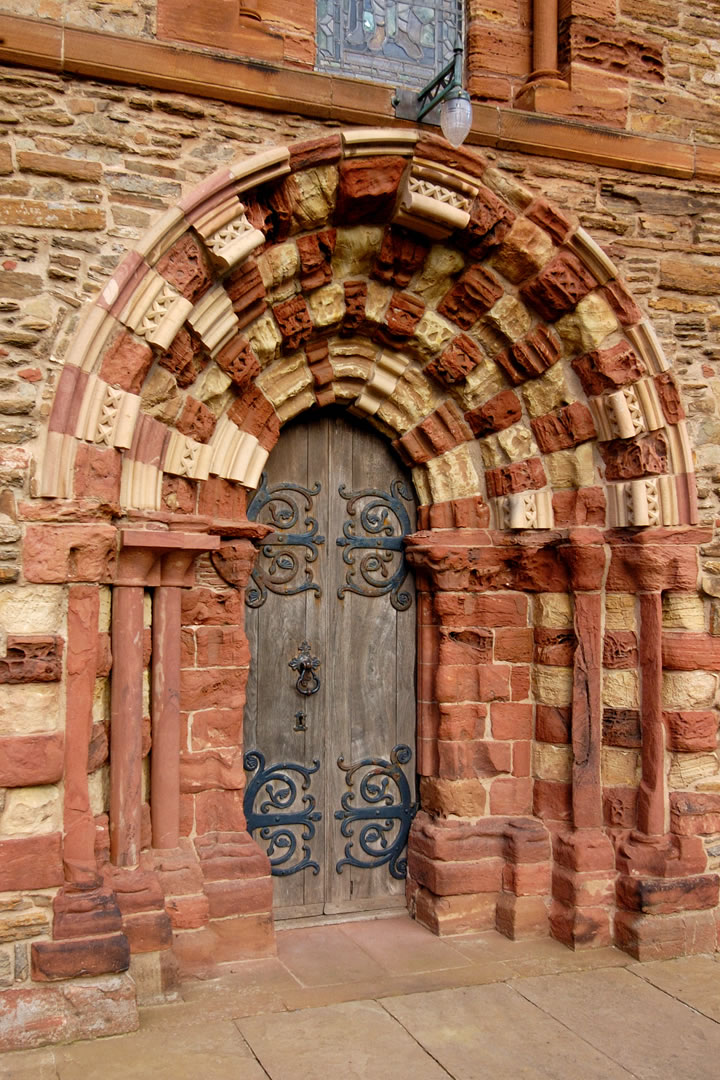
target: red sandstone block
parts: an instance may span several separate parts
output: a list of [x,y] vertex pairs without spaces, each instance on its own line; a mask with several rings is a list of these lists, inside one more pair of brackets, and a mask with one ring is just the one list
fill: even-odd
[[512,772],[515,777],[530,777],[531,773],[531,744],[529,740],[527,741],[517,741],[513,743],[513,757]]
[[702,751],[716,751],[718,741],[718,713],[714,710],[701,710],[699,711],[676,711],[663,713],[663,719],[668,735],[668,746],[670,750],[695,752]]
[[617,880],[617,903],[625,909],[657,914],[670,914],[680,911],[691,911],[717,907],[720,891],[720,878],[716,873],[694,877],[663,879],[639,878],[622,875]]
[[605,495],[602,489],[598,487],[592,487],[579,490],[569,490],[553,492],[553,508],[556,527],[564,527],[574,525],[605,525],[606,511]]
[[122,456],[116,449],[104,449],[79,442],[77,446],[73,477],[73,490],[76,498],[96,499],[112,506],[120,502],[120,488],[122,465]]
[[540,449],[545,453],[570,448],[595,437],[596,433],[592,416],[588,407],[580,402],[575,402],[556,411],[537,418],[531,421],[531,426]]
[[658,475],[667,473],[669,466],[667,439],[663,433],[653,434],[598,443],[598,448],[605,464],[605,478],[610,481],[635,479],[649,475]]
[[480,437],[503,430],[520,420],[522,416],[522,411],[519,399],[514,391],[509,390],[501,392],[481,406],[465,413],[465,418],[474,435]]
[[547,862],[515,865],[511,864],[506,865],[503,870],[503,889],[518,896],[528,895],[539,896],[549,895],[551,882],[551,864]]
[[511,677],[510,694],[511,700],[518,702],[526,701],[530,695],[530,665],[525,665],[513,664],[511,671]]
[[433,359],[425,369],[432,377],[447,385],[452,385],[461,381],[483,360],[483,354],[475,342],[467,334],[461,334],[451,342],[440,356]]
[[443,299],[437,309],[439,314],[444,316],[464,330],[470,329],[481,315],[485,314],[503,294],[503,290],[497,278],[479,265],[474,265],[464,272]]
[[212,476],[199,485],[198,502],[198,514],[225,521],[236,521],[244,518],[247,504],[247,491],[239,485],[218,477]]
[[129,941],[123,932],[101,937],[48,942],[34,942],[31,947],[31,973],[33,981],[44,982],[121,972],[128,970],[130,959]]
[[41,734],[0,739],[0,787],[9,788],[56,783],[63,776],[64,752],[64,734],[59,732],[46,735]]
[[581,908],[569,907],[554,898],[550,907],[550,926],[552,938],[575,950],[585,947],[605,947],[613,944],[611,921],[611,911],[606,907],[585,906]]
[[511,773],[511,748],[509,743],[478,740],[456,741],[438,740],[439,776],[447,778],[458,779],[494,777],[501,773]]
[[[529,597],[521,593],[506,593],[497,593],[481,594],[470,598],[470,608],[474,621],[478,627],[504,627],[527,626]],[[440,597],[436,597],[436,603],[440,602]]]
[[570,742],[570,729],[571,721],[570,708],[550,706],[538,704],[536,708],[535,729],[537,741],[558,744],[566,744]]
[[471,740],[481,738],[485,735],[487,711],[487,705],[472,703],[455,704],[444,703],[439,706],[439,722],[437,726],[437,738],[445,740]]
[[555,866],[552,872],[552,897],[569,907],[578,907],[601,906],[607,909],[613,905],[615,889],[615,870],[593,870],[582,872],[571,869]]
[[63,884],[63,877],[61,847],[61,835],[59,832],[31,837],[0,839],[0,892],[17,891],[31,889],[51,888]]
[[654,381],[665,419],[672,424],[678,424],[686,415],[674,375],[670,372],[664,372],[654,376]]
[[533,791],[533,782],[530,778],[500,777],[493,781],[490,788],[490,815],[520,815],[532,813]]
[[607,590],[613,592],[663,591],[695,591],[697,587],[698,571],[698,558],[696,550],[681,544],[650,544],[634,545],[623,544],[613,545],[611,560],[606,586]]
[[197,647],[197,657],[196,666],[200,668],[225,667],[241,667],[247,665],[250,660],[249,643],[242,627],[238,626],[206,626],[198,628],[195,632]]
[[209,903],[210,917],[214,919],[238,915],[247,915],[268,912],[272,909],[273,895],[273,878],[268,874],[267,876],[231,881],[206,881],[205,890]]
[[531,704],[506,703],[494,702],[491,707],[491,717],[493,738],[502,740],[531,739],[533,732],[533,708]]
[[504,892],[499,895],[496,913],[496,930],[512,940],[528,937],[548,936],[548,907],[546,899],[535,896],[516,896],[511,893]]
[[633,326],[642,321],[643,314],[635,303],[628,291],[618,279],[613,279],[605,284],[601,290],[622,326]]
[[117,531],[113,526],[96,522],[90,525],[31,525],[27,527],[23,552],[23,569],[28,581],[36,583],[96,582],[107,583],[113,580],[116,556],[116,541]]
[[181,751],[180,770],[180,781],[181,791],[185,793],[209,791],[213,789],[232,790],[242,790],[245,785],[245,777],[241,748],[232,746],[216,748],[195,752]]
[[407,233],[391,225],[385,229],[380,250],[375,260],[372,276],[386,284],[405,289],[416,272],[422,269],[430,247],[425,238],[413,233]]
[[243,708],[245,703],[245,691],[248,675],[248,668],[208,668],[200,670],[183,670],[181,674],[181,706],[188,711],[202,710],[214,707],[219,708]]
[[198,929],[207,925],[209,918],[209,903],[206,894],[190,895],[174,896],[166,898],[166,909],[173,931]]
[[671,826],[672,832],[685,837],[706,835],[720,832],[720,795],[713,793],[691,792],[670,792]]
[[574,633],[570,630],[556,630],[540,627],[536,627],[534,631],[534,659],[536,663],[551,666],[570,667],[573,663],[577,641]]
[[606,632],[603,645],[603,667],[610,669],[632,669],[638,666],[637,636],[634,632],[615,630]]
[[117,867],[109,865],[102,870],[107,885],[114,890],[118,906],[123,916],[151,910],[162,911],[164,907],[164,897],[158,878],[154,873],[139,869]]
[[536,779],[534,783],[533,802],[533,813],[544,820],[557,821],[570,821],[572,816],[571,789],[569,784],[553,781]]
[[532,202],[525,212],[525,216],[545,230],[557,244],[562,243],[570,229],[570,222],[551,204],[545,198],[539,197]]
[[708,634],[683,632],[685,633],[662,633],[662,659],[664,669],[686,671],[697,670],[720,671],[720,638]]
[[507,664],[488,664],[478,667],[478,695],[480,701],[490,702],[507,700],[511,697],[510,678],[514,668]]
[[633,383],[642,377],[646,371],[645,365],[626,342],[621,342],[611,348],[594,350],[572,360],[572,364],[587,394],[593,396]]
[[426,635],[430,643],[437,646],[437,658],[427,654],[427,650],[421,647],[423,661],[429,664],[437,661],[441,665],[475,664],[488,662],[492,660],[493,642],[493,635],[491,630],[466,630],[462,631],[442,631],[438,642],[437,635],[433,633]]
[[553,322],[562,315],[572,310],[582,298],[598,285],[594,277],[572,252],[564,250],[548,263],[535,278],[521,287],[520,292],[523,299],[537,310],[547,322]]
[[122,931],[121,915],[114,894],[110,888],[104,885],[90,889],[82,889],[66,884],[56,895],[53,901],[53,915],[52,934],[54,939],[83,938],[93,938]]
[[609,827],[628,829],[635,827],[637,819],[637,790],[633,788],[609,787],[603,790],[603,820]]
[[527,490],[539,489],[545,486],[547,481],[542,463],[538,457],[525,461],[486,470],[486,477],[488,497],[498,497]]
[[130,944],[130,950],[131,954],[152,952],[170,948],[172,944],[172,929],[170,920],[166,910],[141,912],[123,916],[123,930]]
[[414,880],[438,896],[447,896],[500,890],[503,864],[500,858],[487,858],[474,861],[453,862],[434,860],[411,850],[408,856],[408,868]]
[[[478,701],[479,669],[477,665],[468,664],[462,665],[443,665],[434,673],[430,665],[422,665],[423,671],[418,672],[423,700],[427,700],[426,692],[432,685],[432,680],[434,675],[435,693],[439,702]],[[422,678],[423,674],[427,675],[427,680]]]
[[512,663],[528,663],[533,661],[533,631],[529,628],[498,628],[495,633],[495,646],[494,653],[495,659]]
[[244,615],[244,605],[239,590],[225,588],[222,592],[202,587],[182,589],[182,620],[184,625],[243,625]]
[[392,211],[398,186],[407,163],[403,157],[387,157],[367,159],[361,158],[341,161],[340,167],[340,181],[338,189],[336,215],[337,219],[349,224],[360,222],[366,223],[385,222]]
[[153,361],[153,353],[150,347],[132,337],[129,333],[121,332],[106,350],[103,356],[99,373],[100,378],[113,386],[134,394],[139,394]]
[[615,918],[615,943],[640,961],[664,960],[684,956],[714,952],[717,945],[717,929],[713,913],[709,911],[687,912],[662,917],[618,909]]
[[246,827],[246,823],[243,808],[243,790],[209,790],[198,792],[195,797],[195,817],[197,834],[200,835],[217,830],[225,830],[240,831]]
[[191,728],[192,750],[202,750],[217,747],[226,747],[235,745],[240,742],[242,733],[242,714],[236,709],[210,709],[192,713]]

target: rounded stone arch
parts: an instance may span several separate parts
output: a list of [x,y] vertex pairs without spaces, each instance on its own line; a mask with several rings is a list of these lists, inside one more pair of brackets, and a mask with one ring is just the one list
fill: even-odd
[[127,511],[220,515],[226,484],[253,489],[284,422],[308,409],[340,402],[381,429],[411,469],[422,508],[421,525],[491,525],[501,530],[690,524],[696,520],[692,456],[680,396],[657,338],[603,250],[564,214],[467,149],[454,150],[438,136],[409,130],[353,130],[260,153],[216,172],[165,213],[127,255],[95,301],[87,306],[69,343],[46,430],[36,489],[40,497],[99,500]]

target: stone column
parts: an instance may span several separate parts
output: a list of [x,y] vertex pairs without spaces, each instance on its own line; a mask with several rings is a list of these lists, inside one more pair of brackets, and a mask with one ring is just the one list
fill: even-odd
[[698,573],[697,553],[691,530],[660,528],[642,532],[630,542],[625,538],[614,543],[607,588],[637,593],[640,613],[639,640],[641,691],[642,775],[638,800],[637,827],[618,848],[617,909],[615,927],[616,943],[640,960],[670,958],[675,956],[714,951],[718,937],[714,912],[720,891],[720,879],[716,873],[707,873],[707,856],[700,836],[669,833],[666,785],[665,732],[662,713],[662,592],[696,592]]
[[152,723],[151,790],[152,844],[154,848],[177,848],[179,841],[180,790],[180,662],[181,588],[163,585],[156,588],[153,600],[151,709]]
[[609,838],[603,831],[601,760],[602,754],[602,678],[604,599],[603,586],[606,567],[606,551],[601,532],[591,529],[574,529],[563,549],[573,593],[576,646],[574,654],[571,726],[572,758],[572,827],[554,836],[553,897],[550,920],[553,936],[574,948],[607,945],[611,940],[611,913],[614,897],[614,852]]
[[112,864],[129,868],[138,864],[141,842],[142,721],[143,706],[142,693],[143,665],[143,585],[128,585],[118,582],[114,591],[112,614],[112,648],[113,660],[111,694],[110,782],[110,852]]
[[533,0],[532,31],[532,70],[515,98],[515,107],[535,111],[558,111],[558,91],[568,94],[568,83],[560,77],[558,66],[558,0]]

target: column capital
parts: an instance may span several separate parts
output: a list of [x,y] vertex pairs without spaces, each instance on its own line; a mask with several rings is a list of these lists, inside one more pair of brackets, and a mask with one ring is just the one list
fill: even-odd
[[202,552],[218,550],[221,537],[204,532],[156,529],[123,528],[119,530],[120,544],[115,581],[115,586],[134,586],[149,587],[161,585],[192,586],[191,570],[195,559]]

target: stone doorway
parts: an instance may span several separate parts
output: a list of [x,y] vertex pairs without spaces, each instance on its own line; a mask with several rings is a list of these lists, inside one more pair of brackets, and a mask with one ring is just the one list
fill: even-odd
[[250,518],[274,527],[261,548],[245,596],[247,629],[252,655],[244,729],[248,781],[244,806],[252,836],[269,857],[274,879],[275,916],[284,919],[403,907],[405,903],[405,841],[415,808],[415,597],[411,572],[403,553],[403,536],[415,531],[415,508],[412,483],[383,440],[339,414],[290,425],[284,431],[247,511]]

